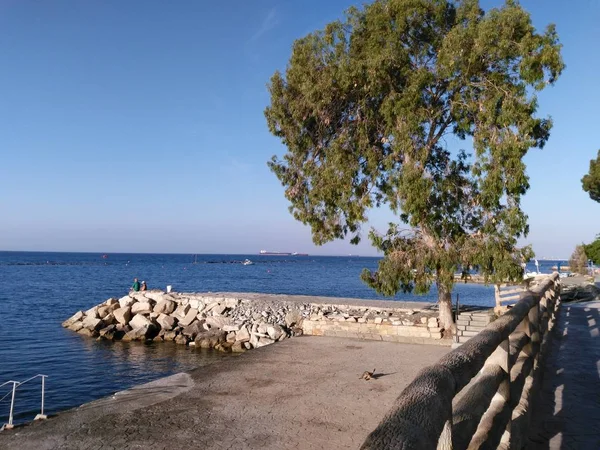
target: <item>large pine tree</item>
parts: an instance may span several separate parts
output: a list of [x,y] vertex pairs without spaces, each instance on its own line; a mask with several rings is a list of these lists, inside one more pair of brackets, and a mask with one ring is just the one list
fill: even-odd
[[[527,218],[519,204],[529,185],[522,158],[531,147],[543,147],[549,136],[551,120],[536,117],[537,101],[534,93],[555,82],[563,69],[558,38],[553,26],[538,34],[527,12],[514,0],[485,14],[476,0],[379,0],[361,9],[351,8],[343,19],[296,41],[285,74],[275,72],[269,84],[271,102],[265,112],[270,131],[288,148],[282,160],[274,156],[269,166],[283,184],[293,217],[311,227],[315,244],[349,236],[357,243],[370,208],[387,205],[400,219],[385,234],[369,233],[374,246],[385,254],[376,272],[365,271],[361,277],[376,290],[389,296],[401,290],[424,293],[436,282],[443,326],[452,328],[451,295],[456,269],[477,265],[492,281],[522,277],[521,262],[531,254],[516,247],[518,238],[528,233]],[[470,150],[471,154],[447,145],[455,141]]]

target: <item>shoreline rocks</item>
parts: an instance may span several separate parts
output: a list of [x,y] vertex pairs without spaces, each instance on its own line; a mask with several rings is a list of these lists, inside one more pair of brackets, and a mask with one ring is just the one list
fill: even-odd
[[421,310],[410,308],[383,308],[367,306],[323,304],[275,299],[264,300],[208,294],[149,291],[131,293],[119,299],[112,298],[86,311],[79,311],[63,322],[62,326],[83,335],[109,341],[168,341],[199,348],[211,348],[227,352],[240,352],[269,345],[300,334],[325,335],[366,339],[403,341],[398,337],[421,338],[440,340],[443,336],[443,330],[439,327],[435,311],[425,311],[426,303]]

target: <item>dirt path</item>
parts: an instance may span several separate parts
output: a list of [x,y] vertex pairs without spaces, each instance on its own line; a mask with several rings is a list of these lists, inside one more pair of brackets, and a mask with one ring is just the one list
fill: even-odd
[[[420,369],[435,362],[449,350],[445,347],[320,337],[301,337],[247,352],[238,358],[229,358],[189,374],[181,374],[116,395],[61,414],[45,422],[37,423],[0,434],[0,449],[173,449],[340,449],[357,448],[391,406],[394,400]],[[370,381],[359,380],[361,373],[374,367],[381,376]]]

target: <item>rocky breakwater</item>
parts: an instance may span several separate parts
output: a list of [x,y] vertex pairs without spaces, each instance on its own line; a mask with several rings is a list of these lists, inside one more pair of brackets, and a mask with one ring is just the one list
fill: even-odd
[[304,304],[279,302],[275,303],[257,301],[234,297],[213,296],[206,294],[166,293],[158,291],[132,293],[119,299],[112,298],[86,311],[79,311],[64,322],[62,326],[83,335],[103,340],[142,341],[173,341],[178,344],[228,351],[239,352],[254,348],[265,346],[302,333],[302,320],[310,315],[310,305]]

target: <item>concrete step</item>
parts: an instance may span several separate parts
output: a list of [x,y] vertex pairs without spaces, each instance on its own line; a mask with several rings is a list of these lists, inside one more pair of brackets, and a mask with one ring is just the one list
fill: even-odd
[[484,328],[492,322],[475,321],[471,321],[462,319],[459,318],[456,322],[456,325],[465,326],[471,326]]
[[475,336],[479,334],[480,330],[470,331],[472,330],[460,330],[456,333],[460,336],[466,336],[471,337]]
[[459,320],[467,320],[475,322],[483,322],[488,323],[492,321],[492,317],[490,316],[474,316],[459,314],[458,319]]

